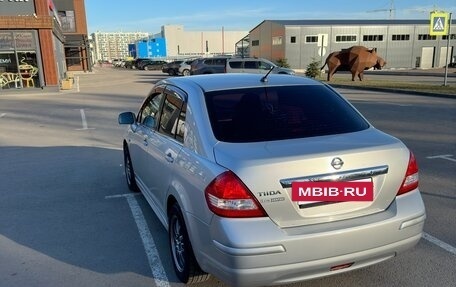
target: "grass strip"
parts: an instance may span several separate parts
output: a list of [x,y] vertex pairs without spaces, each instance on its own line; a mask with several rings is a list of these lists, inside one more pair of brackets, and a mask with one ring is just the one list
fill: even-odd
[[439,94],[454,95],[456,99],[456,85],[451,85],[443,86],[443,83],[437,83],[433,84],[416,82],[408,82],[400,81],[382,80],[370,79],[362,81],[351,81],[351,79],[339,78],[335,77],[329,82],[322,78],[318,78],[316,79],[329,84],[348,86],[346,87],[369,88],[379,88],[386,89],[401,90],[413,92],[420,92],[436,94]]

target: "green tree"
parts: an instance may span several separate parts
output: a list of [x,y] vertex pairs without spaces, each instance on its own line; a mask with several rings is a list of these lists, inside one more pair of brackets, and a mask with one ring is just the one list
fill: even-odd
[[280,58],[278,59],[277,59],[276,63],[279,67],[290,68],[290,64],[289,66],[288,62],[286,58]]
[[314,58],[312,58],[312,62],[310,62],[307,66],[307,68],[305,74],[306,76],[311,78],[315,78],[320,75],[320,64],[322,63]]

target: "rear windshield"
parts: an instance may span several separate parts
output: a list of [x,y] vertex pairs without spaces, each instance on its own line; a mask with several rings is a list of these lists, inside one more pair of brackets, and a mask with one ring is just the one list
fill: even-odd
[[354,132],[366,129],[370,126],[343,98],[325,86],[317,85],[304,85],[298,86],[241,89],[224,91],[206,92],[205,97],[212,128],[217,140],[225,142],[251,142],[280,140],[320,136]]

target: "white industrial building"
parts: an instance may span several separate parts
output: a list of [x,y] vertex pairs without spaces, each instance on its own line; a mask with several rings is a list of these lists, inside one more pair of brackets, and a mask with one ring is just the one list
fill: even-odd
[[[392,69],[407,68],[419,68],[424,69],[444,66],[446,61],[448,36],[430,36],[429,20],[265,20],[255,27],[249,32],[249,56],[263,57],[273,61],[286,58],[292,69],[306,69],[307,65],[315,60],[323,62],[331,52],[357,45],[365,46],[376,50],[379,55],[386,60],[387,64],[386,68]],[[456,43],[456,32],[450,35],[450,48],[448,54],[448,63],[456,61],[455,47]],[[452,20],[452,27],[456,27],[456,21]]]
[[235,43],[247,35],[249,31],[226,31],[222,28],[218,31],[185,31],[183,25],[165,25],[161,27],[161,32],[150,36],[150,33],[138,32],[97,32],[92,34],[92,43],[94,56],[95,60],[109,61],[115,59],[124,59],[131,56],[129,52],[128,45],[133,44],[146,39],[161,38],[165,39],[166,45],[166,58],[170,59],[191,57],[208,56],[223,54],[235,54]]
[[154,35],[154,38],[158,36],[166,39],[167,57],[169,58],[182,57],[203,56],[223,54],[235,54],[235,45],[239,40],[247,35],[249,31],[227,31],[223,28],[217,31],[185,31],[183,25],[166,25],[161,27],[161,33],[157,35]]

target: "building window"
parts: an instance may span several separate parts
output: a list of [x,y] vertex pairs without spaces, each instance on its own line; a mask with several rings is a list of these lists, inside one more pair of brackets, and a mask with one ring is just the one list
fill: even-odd
[[272,40],[272,45],[282,45],[282,37],[280,36],[275,36],[277,37],[273,37]]
[[356,42],[357,40],[357,36],[355,35],[337,35],[336,38],[336,42]]
[[429,34],[419,34],[418,36],[418,40],[435,40],[438,38],[435,35],[433,36]]
[[290,43],[296,43],[296,36],[291,36],[290,41]]
[[305,43],[317,43],[318,41],[318,36],[306,36],[305,39]]
[[252,46],[259,46],[259,40],[252,40]]
[[58,11],[58,15],[61,21],[61,25],[63,32],[76,32],[75,17],[74,11]]
[[363,41],[383,41],[383,35],[363,35]]
[[394,34],[396,35],[392,35],[392,41],[409,41],[410,39],[410,35],[408,34]]

